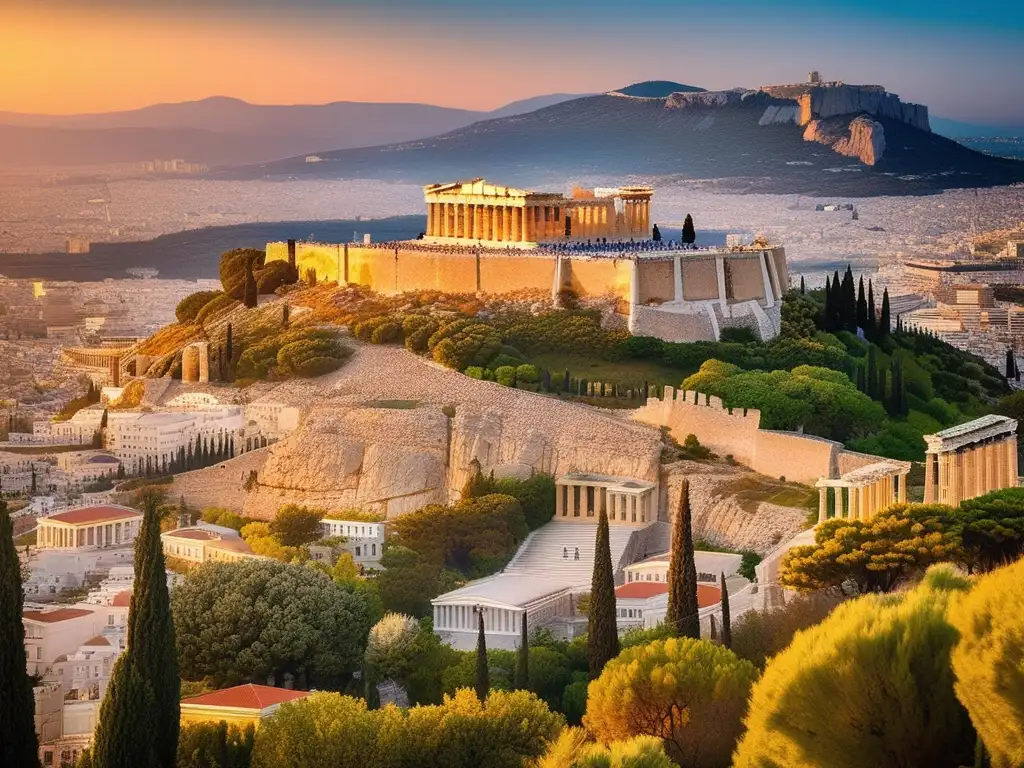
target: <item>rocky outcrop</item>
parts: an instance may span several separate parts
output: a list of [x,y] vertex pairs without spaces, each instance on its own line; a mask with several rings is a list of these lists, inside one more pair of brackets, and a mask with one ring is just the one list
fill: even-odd
[[867,116],[861,115],[848,122],[840,118],[824,120],[812,120],[806,126],[803,137],[805,141],[817,142],[829,147],[838,154],[856,158],[866,165],[875,165],[883,156],[886,145],[884,130],[882,124]]
[[771,105],[766,108],[759,121],[759,126],[763,126],[779,124],[798,124],[800,113],[799,106],[795,105]]
[[708,108],[716,108],[740,104],[746,91],[739,89],[724,91],[692,92],[677,92],[668,97],[664,106],[669,109]]
[[837,82],[833,83],[762,86],[760,91],[774,98],[794,100],[799,108],[798,124],[805,125],[816,119],[826,119],[843,115],[854,115],[864,113],[877,117],[899,121],[930,133],[930,126],[927,106],[902,102],[899,96],[888,92],[880,85],[849,85]]

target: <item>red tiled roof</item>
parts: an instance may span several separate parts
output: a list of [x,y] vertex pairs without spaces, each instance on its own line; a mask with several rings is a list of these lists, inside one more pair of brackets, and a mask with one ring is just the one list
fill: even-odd
[[169,538],[185,539],[201,541],[209,541],[218,538],[218,534],[209,531],[197,529],[185,529],[181,530],[173,530],[165,533],[164,535]]
[[111,604],[114,607],[129,607],[133,590],[122,590],[115,595]]
[[[646,599],[668,592],[668,584],[664,582],[650,581],[636,581],[618,587],[615,592],[617,598],[632,599]],[[721,599],[720,589],[714,586],[702,584],[698,584],[698,604],[701,609],[718,603]]]
[[88,610],[71,608],[60,608],[55,610],[47,611],[27,610],[23,611],[23,618],[33,621],[44,623],[55,623],[80,617],[92,614],[92,611]]
[[181,704],[239,708],[259,710],[281,703],[307,697],[309,692],[291,690],[254,684],[245,684],[181,700]]
[[106,638],[101,635],[98,635],[86,641],[82,646],[105,646],[110,647],[110,642]]
[[121,520],[131,518],[142,517],[142,513],[131,508],[109,505],[102,505],[82,508],[55,514],[43,519],[72,524],[87,524]]
[[666,582],[644,581],[636,581],[618,587],[615,592],[617,598],[624,598],[628,599],[633,598],[646,599],[668,591],[668,585]]
[[252,550],[249,544],[243,540],[239,539],[220,539],[210,542],[209,547],[217,549],[248,554],[253,554]]

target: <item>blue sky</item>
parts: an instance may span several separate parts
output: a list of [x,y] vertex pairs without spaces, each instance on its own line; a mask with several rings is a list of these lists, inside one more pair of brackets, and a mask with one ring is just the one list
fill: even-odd
[[[324,102],[334,100],[406,100],[482,109],[540,93],[603,91],[643,79],[670,79],[711,88],[802,81],[810,68],[850,83],[881,83],[907,100],[928,104],[933,115],[991,124],[1024,125],[1024,1],[925,2],[921,0],[845,3],[655,0],[375,0],[179,0],[173,3],[156,0],[0,0],[9,23],[0,27],[1,109],[48,111],[91,111],[222,94],[264,103]],[[39,68],[24,68],[24,54],[44,63]]]

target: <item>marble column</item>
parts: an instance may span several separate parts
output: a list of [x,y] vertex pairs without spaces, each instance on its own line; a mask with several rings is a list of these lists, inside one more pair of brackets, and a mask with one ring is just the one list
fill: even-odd
[[[906,503],[907,499],[906,490],[908,474],[901,474],[898,478],[898,485],[897,494],[899,503]],[[926,455],[926,461],[930,459],[930,455]],[[927,470],[926,472],[926,483],[927,481]]]
[[1008,467],[1010,475],[1009,487],[1018,487],[1019,479],[1019,475],[1018,448],[1016,435],[1011,435],[1007,441],[1007,455]]
[[565,508],[564,506],[565,500],[565,486],[557,485],[556,488],[556,517],[563,517]]
[[508,242],[511,238],[512,220],[511,208],[507,207],[502,207],[502,241]]
[[840,486],[835,488],[834,505],[834,517],[838,519],[845,518],[843,500],[843,490]]
[[426,233],[429,237],[433,235],[434,209],[434,203],[431,202],[427,204],[427,216]]
[[571,517],[576,517],[579,513],[576,494],[576,486],[572,485],[568,486],[568,511],[567,515]]
[[502,221],[502,207],[496,204],[492,209],[491,230],[491,240],[496,241],[501,241]]

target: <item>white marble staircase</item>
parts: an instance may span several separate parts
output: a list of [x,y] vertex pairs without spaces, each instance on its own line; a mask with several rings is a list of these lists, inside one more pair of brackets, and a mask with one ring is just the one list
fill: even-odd
[[[550,579],[553,585],[590,588],[594,559],[594,550],[597,523],[551,522],[530,534],[503,572],[507,574],[525,575]],[[616,569],[632,533],[643,527],[613,524],[609,526],[610,547],[613,565]],[[575,560],[575,551],[579,548],[579,560]]]

